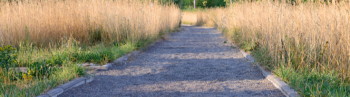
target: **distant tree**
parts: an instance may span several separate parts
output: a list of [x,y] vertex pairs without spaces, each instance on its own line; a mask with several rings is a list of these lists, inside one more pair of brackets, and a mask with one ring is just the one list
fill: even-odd
[[[227,5],[225,4],[230,2],[230,0],[195,0],[196,2],[196,7],[201,8],[205,8],[218,7],[222,7],[226,6]],[[167,1],[171,1],[179,5],[179,7],[183,9],[190,8],[194,8],[194,0],[169,0]]]

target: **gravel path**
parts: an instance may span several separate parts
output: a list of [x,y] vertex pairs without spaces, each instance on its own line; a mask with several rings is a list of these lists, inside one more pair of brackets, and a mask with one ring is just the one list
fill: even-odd
[[258,68],[251,65],[237,49],[232,49],[229,43],[224,43],[225,38],[213,28],[203,28],[191,26],[183,26],[184,30],[180,32],[174,33],[165,41],[156,43],[155,45],[135,56],[130,57],[128,61],[121,62],[107,71],[100,71],[96,72],[95,80],[89,83],[69,90],[58,96],[63,97],[84,97],[93,96],[104,97],[108,96],[149,97],[177,97],[181,96],[200,97],[211,97],[215,96],[224,97],[230,97],[234,96],[241,97],[259,96],[257,97],[274,96],[272,97],[284,96],[281,92],[270,83],[261,73]]

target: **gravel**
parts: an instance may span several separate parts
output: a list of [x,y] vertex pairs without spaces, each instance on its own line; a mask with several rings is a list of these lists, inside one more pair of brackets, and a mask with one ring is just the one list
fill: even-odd
[[137,55],[129,57],[127,61],[120,62],[116,65],[112,66],[110,70],[104,71],[97,71],[96,74],[95,80],[87,84],[73,88],[59,95],[61,97],[93,97],[97,96],[101,97],[112,96],[143,97],[177,97],[181,96],[188,97],[211,97],[215,96],[224,97],[230,97],[234,96],[241,97],[255,96],[260,97],[267,97],[271,96],[276,97],[284,97],[283,93],[273,86],[261,73],[258,68],[252,65],[239,51],[239,49],[233,49],[229,43],[225,43],[225,38],[218,31],[213,28],[204,28],[192,26],[183,26],[183,31],[170,34],[172,35],[165,40],[157,43],[153,46],[143,51]]

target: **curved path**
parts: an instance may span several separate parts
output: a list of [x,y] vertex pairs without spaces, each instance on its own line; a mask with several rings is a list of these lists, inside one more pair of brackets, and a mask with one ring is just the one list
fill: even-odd
[[192,26],[183,26],[184,30],[180,32],[174,33],[165,41],[156,43],[155,45],[140,53],[136,56],[132,56],[128,61],[125,61],[113,66],[110,70],[96,72],[95,80],[87,84],[71,89],[58,96],[65,97],[86,97],[90,96],[107,97],[114,96],[141,97],[177,97],[181,96],[190,97],[234,97],[249,97],[251,96],[266,97],[274,96],[272,97],[284,96],[281,92],[270,83],[261,73],[258,68],[251,65],[237,49],[232,49],[230,43],[224,43],[225,39],[222,35],[213,28],[203,28]]

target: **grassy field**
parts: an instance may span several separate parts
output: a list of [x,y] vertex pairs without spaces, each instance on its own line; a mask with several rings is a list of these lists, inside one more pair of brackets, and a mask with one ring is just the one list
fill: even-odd
[[[88,62],[102,65],[106,63],[110,62],[123,55],[134,50],[145,47],[163,35],[178,30],[181,14],[180,10],[175,4],[160,4],[151,0],[67,0],[48,0],[32,0],[30,1],[15,1],[11,2],[5,1],[0,1],[0,59],[0,96],[36,96],[43,92],[53,88],[74,78],[86,75],[85,68],[77,66],[79,64]],[[14,70],[15,67],[28,67],[28,73],[21,73]]]
[[312,96],[316,97],[323,96],[328,96],[345,97],[350,96],[350,40],[349,13],[350,7],[349,3],[341,2],[325,4],[326,2],[315,1],[314,3],[307,2],[303,3],[298,2],[293,5],[288,3],[260,1],[258,2],[237,2],[226,8],[221,8],[207,9],[205,13],[201,12],[193,12],[190,14],[201,13],[196,17],[208,18],[204,21],[211,21],[215,24],[205,24],[203,25],[213,26],[223,31],[226,36],[233,41],[243,49],[252,54],[257,60],[261,64],[288,83],[303,96]]

